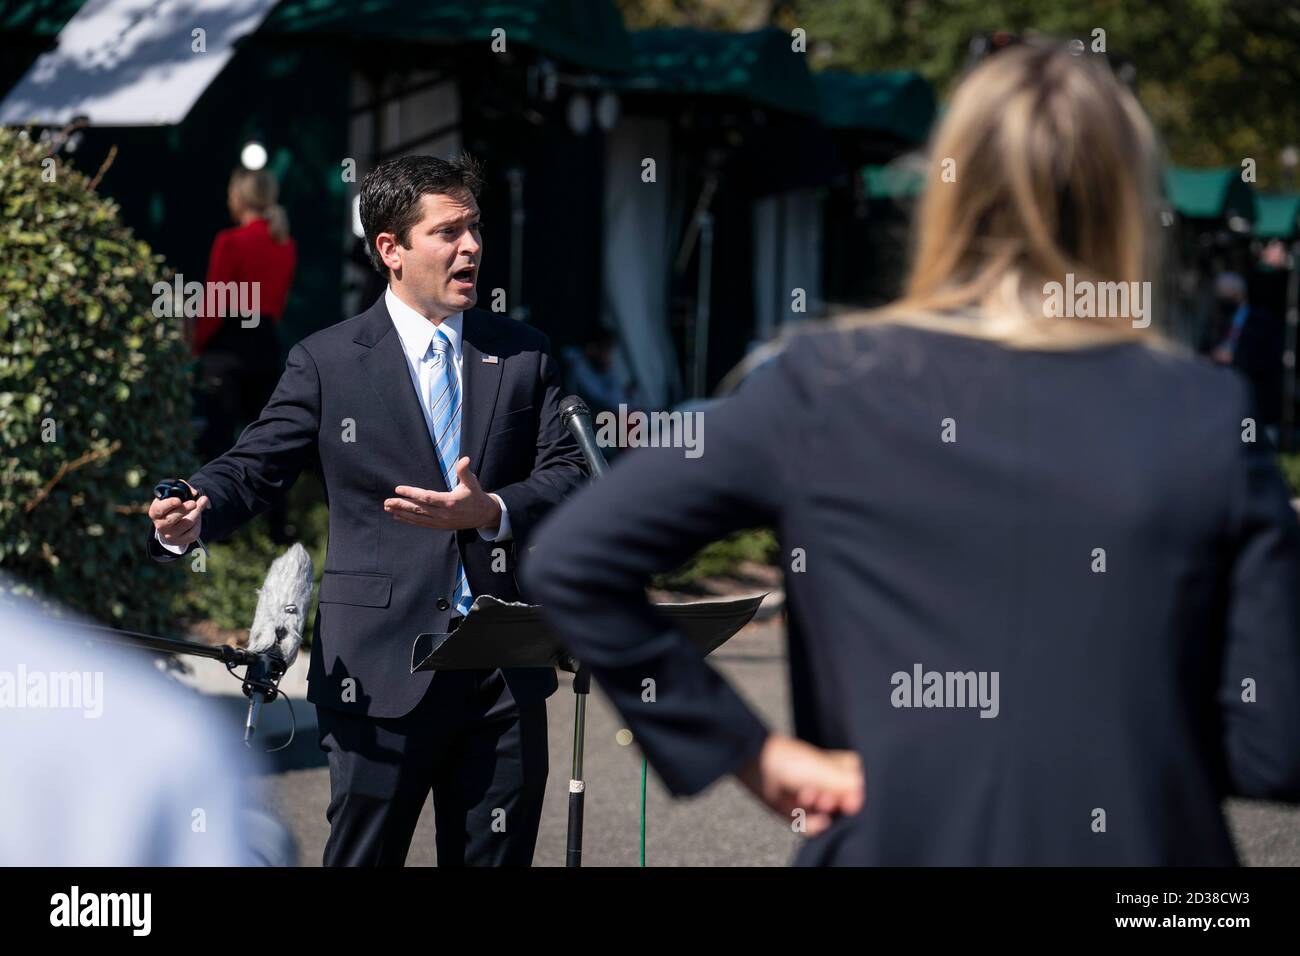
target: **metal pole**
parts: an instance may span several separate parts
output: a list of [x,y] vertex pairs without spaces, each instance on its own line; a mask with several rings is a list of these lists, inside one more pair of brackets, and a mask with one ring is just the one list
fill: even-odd
[[522,299],[522,276],[523,242],[525,215],[523,199],[524,174],[522,169],[515,167],[507,171],[511,203],[511,247],[510,270],[510,293],[509,314],[516,320],[526,320],[527,314]]
[[786,193],[775,195],[777,225],[775,230],[774,249],[776,262],[774,269],[773,289],[775,297],[774,314],[778,330],[789,320],[791,301],[790,297],[791,291],[787,286],[785,269],[786,207]]
[[585,794],[585,782],[583,778],[583,761],[586,702],[590,687],[590,674],[586,668],[579,667],[574,675],[573,686],[576,704],[571,778],[569,784],[568,822],[566,867],[581,867],[583,816]]
[[710,313],[711,279],[711,264],[713,240],[713,223],[711,213],[702,210],[699,217],[700,230],[699,265],[697,288],[696,316],[694,326],[694,346],[692,352],[692,398],[705,396]]
[[1280,442],[1283,451],[1294,451],[1295,407],[1297,386],[1296,367],[1297,331],[1300,322],[1300,242],[1293,242],[1290,249],[1289,264],[1290,269],[1287,286],[1286,333],[1283,361],[1283,401]]
[[92,643],[102,643],[168,653],[180,653],[233,663],[238,666],[255,663],[260,659],[260,655],[243,648],[226,645],[209,645],[124,630],[101,625],[78,622],[67,622],[67,629]]
[[[575,714],[571,776],[569,784],[568,821],[566,843],[566,867],[581,867],[585,786],[583,766],[586,703],[590,688],[590,671],[567,654],[560,667],[574,672],[573,689],[575,696]],[[594,477],[602,476],[606,468],[604,457],[599,448],[583,442],[582,449]],[[580,405],[581,414],[588,414],[585,405]]]

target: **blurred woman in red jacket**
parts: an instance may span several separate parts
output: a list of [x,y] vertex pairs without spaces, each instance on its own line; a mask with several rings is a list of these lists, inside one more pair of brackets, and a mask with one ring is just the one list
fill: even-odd
[[274,329],[282,318],[296,266],[297,255],[284,210],[277,204],[278,184],[270,171],[236,169],[228,185],[228,209],[237,226],[220,231],[213,242],[207,273],[207,283],[256,283],[259,322],[247,328],[239,316],[200,316],[195,326],[194,351],[199,357],[208,415],[207,425],[199,439],[199,453],[207,460],[231,448],[241,427],[256,419],[272,392],[280,374],[283,359]]
[[[200,315],[195,326],[194,350],[199,359],[206,423],[198,439],[200,460],[212,460],[232,447],[241,429],[256,419],[273,392],[284,364],[275,328],[283,316],[297,261],[296,245],[290,237],[287,216],[278,204],[278,183],[270,171],[239,168],[233,173],[228,186],[228,209],[237,226],[219,231],[212,245],[207,274],[208,289],[212,283],[256,283],[258,324],[246,328],[240,315],[216,316]],[[281,503],[268,512],[272,539],[281,544],[286,538],[286,510]],[[250,301],[251,287],[241,286],[240,303]]]

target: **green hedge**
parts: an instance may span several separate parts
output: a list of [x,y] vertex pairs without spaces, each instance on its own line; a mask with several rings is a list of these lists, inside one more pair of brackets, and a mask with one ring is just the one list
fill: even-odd
[[771,565],[776,562],[778,542],[773,531],[767,527],[742,531],[708,544],[678,569],[655,578],[653,586],[669,590],[687,589],[704,578],[724,577],[734,574],[745,561]]
[[153,283],[169,279],[161,258],[121,223],[116,204],[94,193],[86,177],[52,158],[23,131],[0,129],[0,358],[0,568],[25,592],[34,591],[111,624],[167,633],[173,600],[184,580],[145,559],[143,541],[148,525],[139,510],[147,504],[154,475],[188,474],[192,465],[188,354],[176,321],[153,317]]

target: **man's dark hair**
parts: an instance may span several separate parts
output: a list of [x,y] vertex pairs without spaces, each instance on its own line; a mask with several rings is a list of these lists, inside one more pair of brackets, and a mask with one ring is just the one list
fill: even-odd
[[372,169],[363,180],[360,196],[360,216],[365,236],[366,252],[371,263],[381,275],[387,276],[390,272],[377,253],[374,240],[380,232],[393,232],[402,246],[409,247],[411,230],[421,217],[421,197],[426,194],[443,194],[458,199],[477,197],[482,187],[483,178],[481,165],[468,154],[464,154],[450,162],[433,156],[406,156],[384,161]]

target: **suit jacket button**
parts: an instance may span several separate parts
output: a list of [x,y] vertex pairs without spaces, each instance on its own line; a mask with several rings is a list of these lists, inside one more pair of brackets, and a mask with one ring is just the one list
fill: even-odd
[[445,598],[439,598],[436,603],[438,610],[445,611],[450,608],[450,602]]

